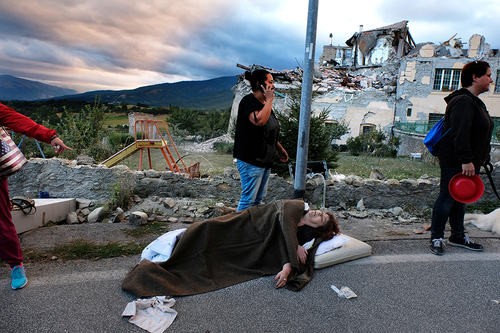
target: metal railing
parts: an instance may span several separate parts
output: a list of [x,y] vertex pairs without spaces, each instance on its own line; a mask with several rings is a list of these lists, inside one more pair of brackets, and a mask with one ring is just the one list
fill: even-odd
[[[395,122],[394,125],[395,128],[404,132],[420,134],[424,135],[428,133],[432,127],[436,124],[438,120],[430,122],[423,121],[405,122]],[[495,134],[497,130],[500,125],[500,121],[494,120],[494,126],[492,138],[491,142],[496,143],[500,142],[497,138]]]

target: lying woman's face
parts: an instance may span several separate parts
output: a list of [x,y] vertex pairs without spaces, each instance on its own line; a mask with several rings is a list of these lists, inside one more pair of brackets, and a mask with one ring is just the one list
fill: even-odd
[[314,228],[321,227],[326,225],[328,221],[328,215],[325,213],[318,210],[309,210],[304,217],[304,220],[305,224],[310,226]]

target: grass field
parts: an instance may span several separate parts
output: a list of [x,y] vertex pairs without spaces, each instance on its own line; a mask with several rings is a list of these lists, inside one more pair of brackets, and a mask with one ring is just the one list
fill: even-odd
[[335,171],[340,174],[351,175],[349,174],[360,176],[364,178],[369,178],[371,172],[371,168],[374,167],[389,179],[393,178],[398,180],[410,178],[418,178],[424,174],[435,177],[440,177],[440,169],[438,165],[430,164],[420,160],[412,161],[409,157],[387,158],[382,158],[379,162],[379,157],[367,156],[352,156],[346,153],[341,153],[340,158],[338,162],[339,166],[336,170],[331,170],[332,174]]
[[[200,174],[208,173],[211,175],[215,175],[222,174],[225,167],[235,167],[232,155],[225,154],[221,154],[214,152],[204,153],[187,151],[182,143],[176,146],[180,156],[185,165],[188,166],[200,161]],[[160,149],[150,149],[152,169],[159,171],[169,170],[167,161],[165,159]],[[137,152],[119,164],[127,165],[131,170],[139,170],[140,153]],[[149,170],[149,158],[146,149],[143,154],[142,169]],[[174,150],[170,149],[174,159],[177,161],[178,157]],[[179,167],[181,167],[181,162],[178,162]]]
[[[110,125],[113,129],[117,125],[129,125],[129,121],[127,113],[113,113],[109,114],[104,125],[105,129],[106,128]],[[157,120],[166,122],[168,115],[161,114],[163,115],[158,115],[155,117]]]
[[[393,178],[398,180],[410,178],[418,178],[424,174],[435,177],[440,177],[439,165],[427,163],[419,160],[413,161],[408,157],[388,158],[381,158],[370,156],[352,156],[347,153],[339,153],[338,168],[329,170],[333,173],[348,175],[356,175],[365,178],[369,178],[373,166],[377,169],[389,179]],[[232,156],[227,154],[220,154],[215,152],[203,153],[193,152],[186,150],[186,143],[176,145],[180,156],[187,167],[197,162],[200,162],[200,174],[208,173],[212,175],[222,174],[225,167],[235,167]],[[163,155],[159,149],[151,149],[151,160],[152,168],[159,171],[168,169],[168,165]],[[128,125],[128,118],[127,113],[113,113],[108,116],[106,120],[105,126]],[[128,167],[133,170],[139,170],[139,154],[138,152],[120,163]],[[149,160],[146,150],[143,157],[142,169],[149,169]],[[159,120],[166,121],[167,115],[162,115],[155,117]],[[178,159],[177,154],[174,154],[174,160]]]
[[[338,162],[339,166],[336,170],[330,169],[331,173],[336,173],[347,175],[356,175],[365,178],[369,178],[372,166],[377,169],[388,178],[398,179],[417,178],[424,174],[435,177],[439,177],[440,173],[439,166],[421,161],[412,161],[408,158],[404,157],[394,158],[385,158],[379,159],[375,157],[353,156],[341,152]],[[187,151],[183,144],[178,144],[177,148],[182,159],[187,167],[188,166],[200,161],[200,174],[208,173],[212,175],[222,174],[225,167],[235,167],[232,155],[213,152],[203,153]],[[160,149],[151,149],[151,163],[154,170],[162,171],[169,167]],[[120,163],[127,166],[133,170],[139,170],[139,153],[137,152],[127,159]],[[146,150],[143,156],[143,162],[142,169],[149,169],[149,160]],[[177,159],[177,155],[174,155],[174,159]]]

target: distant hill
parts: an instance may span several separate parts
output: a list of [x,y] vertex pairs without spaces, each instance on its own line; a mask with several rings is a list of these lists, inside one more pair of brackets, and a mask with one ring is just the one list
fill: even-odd
[[42,83],[19,78],[9,75],[0,75],[0,100],[10,101],[11,100],[31,101],[33,100],[48,99],[59,96],[71,94],[74,94],[78,91],[71,89],[63,88]]
[[101,96],[101,102],[105,102],[115,104],[125,103],[131,105],[137,105],[137,103],[146,104],[151,107],[162,106],[177,106],[183,108],[208,109],[223,109],[231,107],[232,103],[233,95],[231,88],[237,83],[237,76],[228,76],[202,81],[185,81],[173,83],[166,83],[141,87],[131,90],[126,90],[114,91],[110,90],[94,91],[73,95],[60,96],[54,99],[82,100],[90,102],[94,101],[96,95]]

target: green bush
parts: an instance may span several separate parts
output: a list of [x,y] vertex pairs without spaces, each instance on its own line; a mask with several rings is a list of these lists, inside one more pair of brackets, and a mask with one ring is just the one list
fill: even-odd
[[67,146],[71,147],[72,151],[65,152],[65,157],[71,159],[75,158],[82,153],[90,156],[97,160],[101,160],[110,155],[110,152],[102,146],[101,142],[107,130],[103,126],[107,116],[108,107],[101,103],[97,98],[93,104],[85,105],[83,109],[77,114],[72,114],[65,109],[61,117],[61,123],[56,126],[56,130]]
[[[281,128],[280,130],[279,141],[287,152],[289,157],[289,163],[281,163],[277,157],[272,167],[272,171],[285,178],[289,176],[288,164],[296,162],[300,112],[301,89],[293,89],[288,92],[290,98],[287,105],[290,109],[286,111],[275,111],[276,115],[280,123]],[[337,127],[325,126],[325,121],[328,117],[329,113],[328,109],[321,111],[318,115],[311,112],[310,122],[308,160],[311,161],[326,161],[328,168],[336,168],[338,159],[338,151],[334,150],[331,143],[339,133]]]
[[367,149],[367,144],[366,144],[364,135],[359,135],[361,136],[353,137],[349,137],[346,142],[347,147],[349,152],[352,156],[359,156],[361,152],[362,151],[366,151]]
[[219,153],[228,154],[232,154],[234,149],[234,143],[230,142],[215,142],[214,145],[214,149]]
[[380,129],[375,130],[367,134],[362,134],[356,137],[349,137],[346,142],[349,153],[353,156],[359,156],[360,154],[369,155],[373,155],[379,157],[390,157],[395,158],[397,155],[397,150],[400,144],[400,138],[393,135],[388,140],[385,133]]
[[124,148],[133,142],[134,142],[135,138],[129,135],[129,132],[125,133],[113,132],[108,138],[108,142],[110,145],[112,151],[118,151]]

